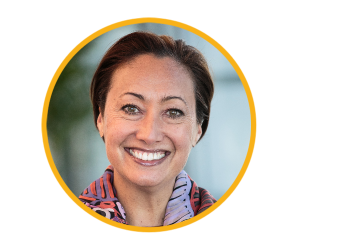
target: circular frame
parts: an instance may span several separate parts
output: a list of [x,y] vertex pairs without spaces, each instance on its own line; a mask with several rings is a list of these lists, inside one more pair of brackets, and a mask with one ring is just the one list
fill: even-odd
[[[244,177],[248,169],[254,152],[257,134],[257,116],[254,98],[250,86],[244,73],[239,65],[232,55],[216,40],[201,30],[187,24],[174,20],[157,17],[140,17],[120,21],[101,28],[91,34],[77,44],[65,57],[59,65],[53,75],[47,89],[42,108],[41,123],[41,133],[43,146],[47,161],[53,175],[64,192],[79,208],[97,220],[103,223],[116,228],[127,231],[145,233],[158,233],[176,230],[193,224],[201,220],[211,214],[221,206],[235,191]],[[49,105],[53,90],[56,83],[64,68],[77,52],[90,42],[101,35],[111,30],[125,26],[139,23],[154,23],[165,24],[181,28],[189,31],[199,36],[209,42],[221,52],[231,64],[237,73],[243,85],[247,96],[250,109],[251,119],[251,132],[250,141],[247,154],[243,165],[238,175],[230,187],[221,198],[208,209],[192,218],[179,223],[167,226],[155,227],[140,227],[122,224],[108,219],[100,215],[85,205],[78,199],[64,182],[57,169],[53,160],[50,149],[47,132],[47,117]]]

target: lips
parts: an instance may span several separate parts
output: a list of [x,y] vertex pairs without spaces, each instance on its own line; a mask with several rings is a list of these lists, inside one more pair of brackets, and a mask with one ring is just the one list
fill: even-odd
[[163,161],[165,160],[165,159],[170,153],[169,151],[161,150],[145,150],[137,148],[125,148],[125,149],[133,158],[137,163],[147,166],[151,166],[159,164]]

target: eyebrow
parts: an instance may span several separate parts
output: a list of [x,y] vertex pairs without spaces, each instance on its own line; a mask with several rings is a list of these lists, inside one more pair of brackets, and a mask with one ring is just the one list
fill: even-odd
[[178,96],[168,96],[164,97],[161,101],[161,102],[165,102],[170,100],[173,99],[178,99],[182,101],[187,107],[187,105],[186,101],[182,98]]
[[131,92],[127,92],[123,94],[119,97],[121,97],[125,95],[131,95],[136,97],[144,101],[145,99],[143,96],[143,95]]
[[[163,97],[161,101],[161,102],[165,102],[170,100],[173,99],[178,99],[182,101],[187,107],[187,105],[186,101],[182,98],[178,96],[174,96],[170,95],[170,96]],[[132,92],[127,92],[123,94],[119,97],[121,97],[125,95],[131,95],[136,97],[139,98],[139,99],[144,101],[145,99],[143,95]]]

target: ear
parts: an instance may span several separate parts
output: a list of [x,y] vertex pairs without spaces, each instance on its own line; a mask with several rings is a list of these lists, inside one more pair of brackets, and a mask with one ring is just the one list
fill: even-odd
[[197,130],[196,134],[195,141],[192,142],[194,142],[192,146],[194,147],[196,145],[202,134],[202,129],[201,124],[197,124]]
[[104,120],[101,112],[101,108],[99,106],[99,115],[97,119],[97,126],[99,131],[100,137],[104,138],[103,137],[104,135],[103,131],[104,125]]

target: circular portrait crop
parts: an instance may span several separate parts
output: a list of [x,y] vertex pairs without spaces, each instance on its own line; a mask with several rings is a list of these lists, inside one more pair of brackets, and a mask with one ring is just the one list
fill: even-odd
[[57,179],[65,191],[82,209],[106,223],[125,229],[137,231],[161,231],[175,229],[194,222],[216,209],[235,189],[245,172],[252,154],[256,129],[255,112],[251,93],[242,72],[229,54],[215,41],[204,33],[184,24],[168,20],[153,18],[143,18],[120,22],[102,29],[84,40],[67,56],[57,71],[47,92],[42,119],[44,145],[49,162]]

